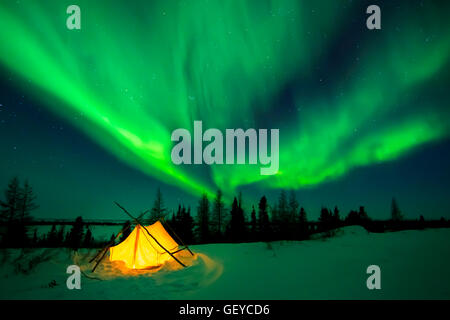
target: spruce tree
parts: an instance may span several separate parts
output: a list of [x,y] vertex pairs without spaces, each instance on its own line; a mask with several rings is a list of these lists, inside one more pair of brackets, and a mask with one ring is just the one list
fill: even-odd
[[258,227],[260,235],[262,240],[268,240],[270,236],[270,223],[268,213],[268,208],[267,199],[264,195],[260,200],[258,206]]
[[191,215],[191,211],[190,207],[186,210],[187,209],[183,206],[181,210],[179,224],[179,234],[177,230],[177,232],[181,239],[187,244],[193,244],[194,242],[193,227],[194,229],[194,220]]
[[20,190],[19,181],[17,177],[13,177],[9,183],[6,192],[5,190],[5,195],[6,201],[0,201],[1,210],[0,211],[0,218],[4,221],[10,223],[17,219],[19,210]]
[[232,241],[239,242],[245,240],[246,232],[245,219],[243,210],[240,206],[238,201],[235,196],[232,204],[230,214],[231,217],[229,225],[229,233]]
[[391,208],[391,220],[395,222],[397,222],[403,220],[403,215],[401,212],[397,202],[395,198],[392,199]]
[[32,188],[28,182],[29,181],[26,181],[23,188],[21,190],[19,198],[19,218],[23,224],[28,223],[31,219],[31,212],[39,207],[35,202],[36,198]]
[[307,215],[305,210],[302,206],[300,209],[298,221],[299,231],[299,235],[300,239],[306,239],[308,236],[308,226]]
[[197,223],[198,229],[197,227],[199,241],[201,242],[205,242],[209,240],[210,235],[209,224],[210,223],[209,218],[210,210],[209,205],[209,201],[206,193],[204,193],[199,201],[199,203],[197,209],[197,217],[198,221]]
[[151,224],[157,221],[161,218],[164,218],[166,214],[166,208],[164,207],[164,203],[162,193],[159,187],[157,190],[156,196],[153,207],[152,206],[150,218],[148,222],[150,224]]
[[91,232],[90,228],[87,228],[87,230],[84,236],[83,245],[81,245],[85,248],[91,248],[94,240]]
[[353,210],[351,210],[348,214],[345,220],[346,223],[350,225],[360,224],[361,222],[361,218],[360,220],[359,214],[357,211]]
[[57,245],[57,247],[62,247],[64,245],[65,241],[64,237],[65,231],[65,226],[63,225],[61,225],[58,232],[57,233],[56,241]]
[[257,235],[257,223],[255,207],[253,206],[252,205],[251,219],[250,223],[251,231],[251,235],[254,241],[256,239]]
[[288,203],[285,190],[281,190],[278,201],[278,210],[279,218],[282,223],[288,223],[289,221],[289,212]]
[[183,222],[185,226],[185,236],[184,241],[188,244],[190,244],[194,242],[193,230],[194,226],[194,220],[191,214],[191,209],[189,206],[188,208],[185,215],[184,216]]
[[287,215],[287,216],[284,222],[284,230],[286,234],[286,237],[290,239],[294,239],[296,237],[295,233],[296,229],[296,217],[298,210],[299,205],[297,200],[296,197],[294,190],[291,190],[289,196]]
[[322,229],[322,230],[326,230],[330,228],[330,225],[332,221],[332,216],[330,212],[327,208],[323,207],[322,206],[321,211],[319,218],[320,225]]
[[359,218],[362,222],[365,222],[370,219],[369,218],[364,206],[360,206],[359,213],[358,212]]
[[[83,220],[81,216],[80,216],[76,218],[76,219],[68,236],[68,246],[74,250],[77,251],[81,244],[84,234],[84,224]],[[113,236],[115,237],[114,233]]]
[[340,217],[339,210],[337,206],[335,206],[333,213],[332,219],[334,224],[337,225],[339,225],[340,221]]
[[223,230],[224,223],[225,209],[222,193],[220,189],[218,189],[214,200],[213,208],[212,221],[213,219],[214,228],[213,232],[215,233],[216,237],[216,238],[220,238],[222,234]]
[[4,241],[6,245],[17,247],[24,247],[29,245],[30,240],[28,236],[28,224],[31,219],[31,211],[36,209],[35,198],[36,198],[31,187],[27,181],[22,189],[20,186],[18,177],[11,178],[11,180],[5,193],[6,201],[0,201],[0,218],[7,226],[7,230]]
[[294,190],[291,190],[289,198],[289,222],[292,223],[295,221],[295,218],[298,211],[299,205],[298,200],[297,202],[296,196]]

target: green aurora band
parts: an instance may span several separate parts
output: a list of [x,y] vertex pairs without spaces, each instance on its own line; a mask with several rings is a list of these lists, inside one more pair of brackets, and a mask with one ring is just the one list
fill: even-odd
[[275,117],[269,128],[280,128],[280,173],[274,176],[260,176],[258,166],[245,165],[204,167],[176,166],[171,163],[171,132],[177,128],[192,128],[194,120],[202,120],[204,128],[252,128],[267,127],[267,119],[283,107],[273,102],[284,86],[294,79],[308,79],[329,55],[338,38],[353,37],[346,26],[346,20],[359,13],[364,28],[365,12],[358,12],[338,1],[296,1],[284,0],[262,1],[75,1],[81,7],[82,31],[72,31],[65,28],[67,1],[21,1],[3,0],[0,4],[0,63],[18,77],[17,85],[27,89],[54,112],[78,127],[96,142],[123,161],[162,181],[178,186],[194,194],[213,192],[217,186],[231,193],[238,187],[254,183],[263,188],[298,188],[315,185],[341,177],[354,168],[396,159],[423,145],[449,136],[448,115],[439,110],[446,101],[433,96],[417,100],[421,92],[448,74],[450,47],[450,25],[446,10],[431,4],[421,12],[417,10],[399,10],[383,13],[383,30],[363,32],[358,50],[358,59],[350,61],[340,72],[332,75],[333,82],[309,92],[298,84],[292,113],[287,117]]

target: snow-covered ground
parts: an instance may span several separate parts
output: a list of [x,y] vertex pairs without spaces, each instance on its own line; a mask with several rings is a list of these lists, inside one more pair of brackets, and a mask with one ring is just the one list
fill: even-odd
[[[450,229],[432,229],[420,231],[407,231],[379,234],[369,233],[359,227],[348,227],[342,229],[335,237],[298,242],[287,242],[201,245],[191,247],[197,254],[196,258],[180,257],[190,264],[189,268],[180,269],[171,264],[157,271],[137,272],[133,274],[123,274],[116,264],[105,261],[93,275],[88,270],[90,266],[87,262],[94,252],[83,251],[75,256],[65,249],[37,249],[26,252],[19,250],[0,250],[0,299],[7,299],[450,299]],[[83,275],[81,279],[81,290],[68,290],[66,286],[66,267],[74,263],[79,264],[89,278]],[[381,267],[381,290],[367,290],[367,266],[376,264]],[[30,261],[34,267],[28,272]]]

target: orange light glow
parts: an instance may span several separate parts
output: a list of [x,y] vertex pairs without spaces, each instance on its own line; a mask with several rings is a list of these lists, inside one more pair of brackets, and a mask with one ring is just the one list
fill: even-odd
[[[110,248],[110,261],[123,261],[128,268],[133,269],[145,269],[159,266],[172,259],[170,255],[143,229],[144,227],[137,225],[127,238],[119,244]],[[161,223],[159,221],[149,226],[145,227],[152,236],[165,248],[170,252],[174,252],[178,249],[178,245],[167,232]]]

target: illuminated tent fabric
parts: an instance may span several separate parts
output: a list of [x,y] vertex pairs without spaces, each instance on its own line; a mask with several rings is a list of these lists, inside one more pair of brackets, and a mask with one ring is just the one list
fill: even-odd
[[148,231],[161,245],[160,245],[145,231],[144,227],[138,224],[135,228],[125,240],[119,244],[110,248],[110,261],[123,261],[128,268],[139,269],[143,269],[158,266],[171,259],[171,256],[160,246],[162,246],[170,252],[174,252],[178,249],[178,245],[167,232],[161,223],[159,221],[149,226],[145,227]]

